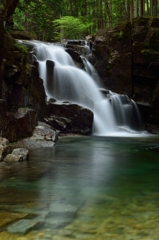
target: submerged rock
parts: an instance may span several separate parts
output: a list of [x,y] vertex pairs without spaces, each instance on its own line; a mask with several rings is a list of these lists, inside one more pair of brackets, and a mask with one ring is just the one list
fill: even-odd
[[8,227],[7,230],[10,233],[16,233],[25,234],[30,231],[34,229],[36,229],[40,227],[44,224],[43,219],[40,217],[38,217],[34,219],[24,219],[20,220],[17,222]]

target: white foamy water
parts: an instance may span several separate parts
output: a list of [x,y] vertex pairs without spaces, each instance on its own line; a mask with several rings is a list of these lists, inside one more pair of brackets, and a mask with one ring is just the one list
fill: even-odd
[[[110,92],[110,98],[105,98],[102,94],[99,89],[99,78],[98,82],[92,74],[96,72],[93,66],[85,59],[87,67],[85,71],[80,69],[76,67],[72,59],[69,54],[65,51],[63,47],[50,44],[36,43],[35,46],[35,53],[39,63],[39,72],[40,76],[44,81],[44,85],[46,93],[49,98],[54,98],[61,101],[68,101],[73,102],[86,107],[93,111],[94,115],[94,134],[103,136],[110,135],[115,136],[113,135],[133,134],[138,132],[133,130],[133,126],[132,122],[136,121],[137,128],[141,128],[142,124],[140,118],[140,114],[137,107],[135,103],[126,96],[116,94]],[[53,67],[52,76],[50,76],[50,70],[48,73],[47,61],[52,61]]]

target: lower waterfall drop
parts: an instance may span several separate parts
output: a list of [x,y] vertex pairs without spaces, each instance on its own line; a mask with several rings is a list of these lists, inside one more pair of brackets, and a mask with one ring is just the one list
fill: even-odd
[[[94,135],[100,135],[104,136],[111,135],[122,134],[123,132],[128,133],[137,133],[134,129],[141,130],[142,124],[140,117],[140,114],[136,105],[133,101],[126,96],[113,93],[110,90],[109,97],[106,98],[102,93],[99,88],[99,84],[93,78],[92,74],[78,68],[75,64],[70,55],[65,51],[63,47],[51,44],[39,43],[35,43],[35,49],[34,47],[35,54],[39,63],[39,72],[40,76],[44,81],[44,85],[46,93],[49,98],[54,98],[60,101],[68,101],[76,103],[92,110],[94,114]],[[52,76],[50,76],[50,70],[48,74],[47,64],[51,64],[52,68]],[[137,117],[135,120],[136,124],[135,129],[132,123],[133,116],[134,112]],[[91,67],[89,62],[89,72]]]

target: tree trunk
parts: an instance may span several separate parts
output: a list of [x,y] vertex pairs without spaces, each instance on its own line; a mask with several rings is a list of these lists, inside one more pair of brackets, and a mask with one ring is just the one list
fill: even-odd
[[151,15],[150,14],[149,1],[150,0],[146,0],[147,11],[147,15]]
[[140,0],[136,0],[136,17],[140,16],[139,15],[139,2],[138,1]]
[[143,16],[144,14],[144,0],[140,0],[140,16]]
[[134,17],[134,0],[131,0],[131,23]]
[[2,98],[2,66],[3,56],[4,42],[4,31],[5,33],[4,26],[4,22],[1,18],[0,16],[0,98]]
[[126,21],[130,21],[130,1],[128,0],[125,1],[126,13]]
[[158,0],[154,0],[154,16],[157,16],[158,4],[158,2],[157,4]]
[[6,14],[6,20],[9,20],[12,16],[18,3],[19,3],[19,0],[6,0],[5,10]]

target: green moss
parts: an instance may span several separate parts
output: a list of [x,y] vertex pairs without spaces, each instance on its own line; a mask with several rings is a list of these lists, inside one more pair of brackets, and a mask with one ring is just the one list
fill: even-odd
[[27,63],[25,66],[25,70],[27,74],[31,74],[31,69],[30,64]]
[[17,50],[23,53],[23,54],[27,54],[28,50],[27,50],[26,46],[23,45],[17,42],[15,42],[14,46],[16,49]]
[[142,49],[141,52],[142,55],[147,58],[151,61],[158,61],[159,60],[159,56],[158,52],[154,51],[151,49]]
[[121,29],[119,32],[116,32],[112,35],[115,37],[119,39],[122,39],[124,37],[124,33]]

